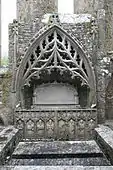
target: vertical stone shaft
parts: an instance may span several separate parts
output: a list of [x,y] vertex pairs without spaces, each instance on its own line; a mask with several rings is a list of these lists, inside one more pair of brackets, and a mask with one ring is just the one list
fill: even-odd
[[113,120],[113,0],[105,0],[105,22],[106,20],[105,25],[105,34],[106,32],[105,36],[106,40],[105,45],[106,52],[106,56],[109,60],[110,61],[111,59],[111,69],[109,70],[111,74],[111,78],[110,75],[108,78],[109,82],[107,83],[106,94],[106,118],[111,120],[112,118]]
[[109,51],[113,51],[113,0],[105,0],[105,7],[106,15],[105,20],[106,18],[106,26],[105,24],[106,32],[106,51],[108,52]]

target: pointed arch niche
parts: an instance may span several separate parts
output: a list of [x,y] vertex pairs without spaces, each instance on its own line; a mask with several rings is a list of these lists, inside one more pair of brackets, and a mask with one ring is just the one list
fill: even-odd
[[16,83],[16,87],[18,102],[20,101],[22,106],[28,108],[34,105],[42,104],[54,105],[58,104],[58,105],[62,104],[66,105],[70,104],[78,106],[85,107],[90,106],[93,102],[95,98],[95,77],[93,72],[92,67],[88,58],[85,54],[80,45],[69,35],[60,27],[55,25],[50,27],[43,33],[34,40],[31,45],[28,49],[22,61],[17,74]]

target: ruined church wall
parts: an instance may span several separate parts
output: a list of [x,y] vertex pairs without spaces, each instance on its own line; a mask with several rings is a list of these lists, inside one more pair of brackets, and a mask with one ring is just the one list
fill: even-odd
[[30,22],[36,19],[36,18],[40,18],[46,13],[50,13],[57,12],[58,8],[58,0],[45,0],[47,1],[43,0],[28,0],[30,1],[26,0],[17,0],[17,20],[20,22]]
[[79,0],[74,0],[74,13],[77,14],[85,13],[94,14],[92,15],[96,16],[98,10],[104,8],[104,0],[81,0],[77,1]]

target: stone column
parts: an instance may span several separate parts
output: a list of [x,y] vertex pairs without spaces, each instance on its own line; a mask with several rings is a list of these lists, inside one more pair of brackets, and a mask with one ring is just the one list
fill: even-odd
[[106,58],[105,41],[106,41],[105,36],[105,11],[104,0],[96,0],[94,6],[94,10],[95,16],[97,16],[98,33],[97,51],[97,63],[95,67],[96,67],[96,75],[97,89],[96,87],[97,91],[97,102],[98,118],[98,123],[104,123],[105,119],[105,72],[104,67],[105,69],[104,60],[105,56]]
[[97,103],[98,117],[98,121],[99,123],[103,123],[105,119],[105,83],[104,68],[105,68],[103,60],[104,59],[106,55],[105,46],[105,40],[106,42],[105,35],[105,0],[86,0],[88,1],[82,0],[74,0],[74,12],[77,13],[88,13],[93,15],[96,19],[98,30],[98,32],[94,35],[96,35],[93,49],[93,64],[96,76],[96,85]]

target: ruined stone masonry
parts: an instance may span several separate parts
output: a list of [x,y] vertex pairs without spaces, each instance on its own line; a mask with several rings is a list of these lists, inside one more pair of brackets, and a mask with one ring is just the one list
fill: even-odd
[[[9,82],[7,94],[4,98],[4,87],[2,90],[1,96],[5,101],[4,105],[9,107],[7,114],[0,113],[0,147],[2,145],[0,152],[2,158],[1,165],[6,165],[9,170],[11,167],[15,169],[18,168],[22,169],[29,168],[34,168],[38,169],[37,165],[42,169],[47,167],[48,169],[57,168],[63,169],[67,165],[67,169],[80,167],[81,168],[92,168],[99,169],[104,166],[105,169],[112,168],[113,160],[113,109],[112,105],[113,101],[113,92],[112,84],[113,80],[112,73],[113,68],[112,30],[112,9],[113,3],[109,0],[109,2],[104,0],[87,1],[83,0],[78,1],[74,0],[74,14],[58,14],[58,1],[49,0],[45,1],[41,0],[17,0],[17,18],[13,22],[9,24],[9,71],[10,77],[9,81],[4,80],[4,75],[2,76],[3,82],[2,86],[5,87],[5,82]],[[12,136],[10,141],[8,136],[9,132]],[[13,127],[15,133],[11,132]],[[12,124],[12,127],[6,126]],[[10,146],[8,148],[7,141]]]

